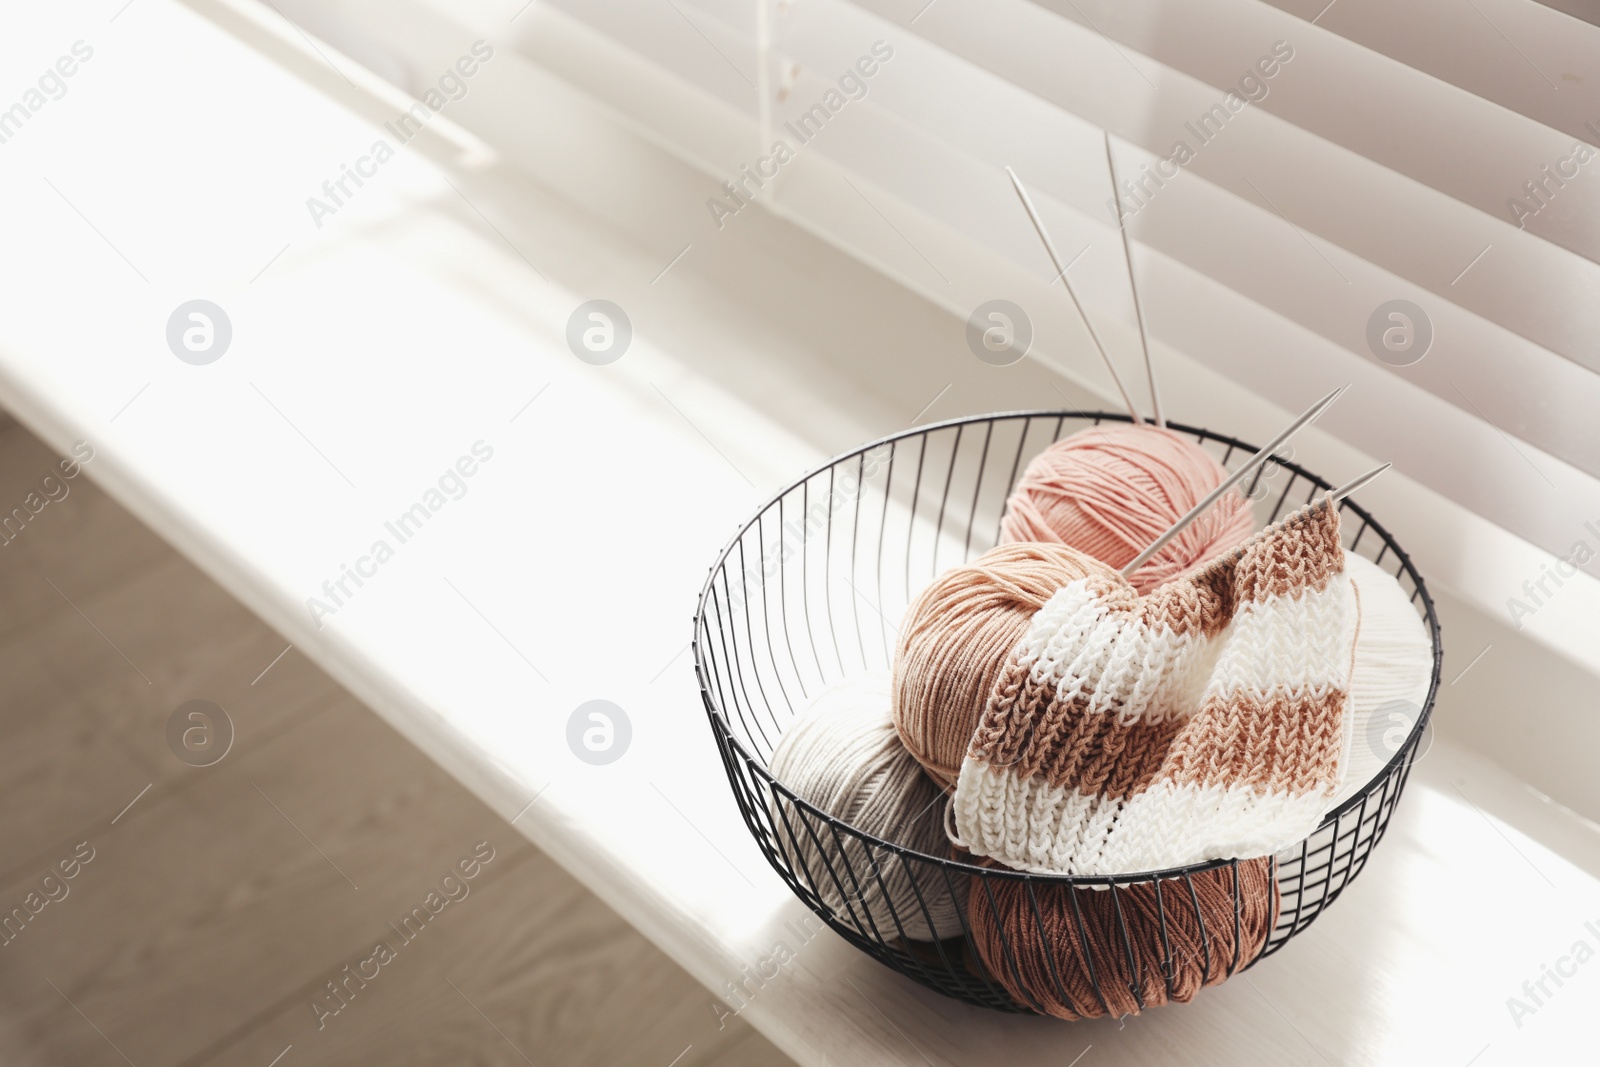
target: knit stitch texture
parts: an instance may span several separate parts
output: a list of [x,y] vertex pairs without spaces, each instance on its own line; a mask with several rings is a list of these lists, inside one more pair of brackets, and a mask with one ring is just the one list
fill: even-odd
[[1312,833],[1339,785],[1348,741],[1347,708],[1360,604],[1345,570],[1337,512],[1326,498],[1294,513],[1212,563],[1140,597],[1118,573],[1095,561],[1087,576],[1060,589],[1040,608],[995,683],[960,770],[953,807],[957,844],[1017,869],[1091,876],[1158,870],[1216,859],[1268,856]]

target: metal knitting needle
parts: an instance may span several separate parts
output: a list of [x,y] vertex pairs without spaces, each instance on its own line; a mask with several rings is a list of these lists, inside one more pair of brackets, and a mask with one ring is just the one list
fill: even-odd
[[[1193,507],[1172,526],[1120,571],[1125,578],[1152,557],[1188,525],[1219,500],[1225,493],[1260,466],[1281,446],[1329,407],[1350,386],[1346,385],[1335,390],[1319,400]],[[1354,485],[1365,484],[1361,478]]]
[[1113,379],[1134,423],[1143,424],[1144,420],[1135,407],[1126,388],[1067,277],[1066,270],[1048,233],[1028,194],[1014,170],[1008,165],[1005,170],[1063,284]]
[[1332,500],[1336,502],[1344,499],[1376,478],[1392,466],[1392,462],[1386,462],[1351,481],[1342,487],[1332,490],[1331,495]]
[[1131,259],[1130,241],[1123,214],[1116,172],[1112,154],[1109,129],[1104,134],[1106,156],[1116,211],[1116,220],[1120,231],[1125,260],[1147,374],[1155,424],[1164,428],[1166,424],[1160,399],[1140,300]]

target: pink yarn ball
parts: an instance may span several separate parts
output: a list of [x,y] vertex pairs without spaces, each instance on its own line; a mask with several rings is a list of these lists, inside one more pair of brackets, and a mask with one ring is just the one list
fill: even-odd
[[[1114,424],[1089,427],[1051,445],[1030,462],[1008,499],[1001,530],[1001,543],[1024,541],[1064,543],[1120,570],[1225,478],[1227,471],[1191,438],[1151,425]],[[1238,545],[1253,532],[1255,524],[1248,501],[1236,490],[1228,493],[1129,577],[1132,585],[1141,595]]]

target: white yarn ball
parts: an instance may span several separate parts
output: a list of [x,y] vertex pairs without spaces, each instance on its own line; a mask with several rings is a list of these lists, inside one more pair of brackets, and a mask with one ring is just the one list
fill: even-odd
[[[784,731],[768,764],[774,777],[807,802],[867,834],[934,857],[946,858],[951,849],[943,826],[948,798],[903,746],[892,721],[890,680],[887,672],[878,672],[835,684],[818,695]],[[933,940],[960,935],[962,928],[954,893],[964,893],[965,877],[876,848],[830,827],[774,794],[770,806],[780,845],[801,876],[837,916],[872,937],[873,927],[885,939]]]
[[1386,570],[1355,552],[1346,552],[1346,567],[1360,597],[1360,616],[1351,683],[1351,725],[1346,735],[1348,756],[1343,783],[1330,809],[1359,792],[1380,772],[1408,736],[1426,698],[1432,675],[1432,644],[1425,625],[1397,580]]

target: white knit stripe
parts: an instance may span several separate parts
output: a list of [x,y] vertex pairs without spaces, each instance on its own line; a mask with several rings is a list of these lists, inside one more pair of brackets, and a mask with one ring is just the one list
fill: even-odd
[[[1005,862],[1027,864],[1030,853],[1040,849],[1032,863],[1043,864],[1056,837],[1082,820],[1098,798],[1051,786],[1041,777],[1022,777],[1008,768],[998,768],[969,756],[963,761],[952,806],[956,829],[955,842],[976,854],[998,857]],[[1029,818],[1030,813],[1043,814],[1044,826]]]
[[[1006,783],[999,781],[991,782],[983,781],[978,789],[970,790],[961,808],[953,808],[957,831],[965,847],[976,852],[973,842],[980,842],[983,848],[991,848],[1009,851],[1021,848],[1026,839],[1025,828],[1013,822],[1014,836],[1008,841],[1007,811],[1003,796]],[[978,780],[998,776],[987,772],[987,765],[979,765],[984,767],[986,773],[972,776],[978,785]],[[974,762],[966,758],[963,765]],[[958,797],[960,778],[966,775],[958,775]]]
[[[1167,625],[1151,628],[1140,625],[1139,629],[1145,634],[1144,672],[1136,683],[1129,704],[1145,721],[1184,720],[1199,706],[1223,648],[1220,638],[1207,639],[1196,633],[1180,634]],[[1126,726],[1132,719],[1125,717],[1123,722]]]
[[1000,806],[1006,834],[1002,844],[1008,854],[1025,855],[1031,842],[1037,838],[1030,816],[1033,810],[1031,805],[1033,795],[1048,790],[1047,784],[1036,778],[1024,780],[1013,774],[1009,774],[1000,782],[1001,788],[994,801]]
[[1073,841],[1075,828],[1080,827],[1091,815],[1100,798],[1044,783],[1029,803],[1040,806],[1050,814],[1048,833],[1031,835],[1025,854],[1029,863],[1048,868],[1055,862],[1057,850],[1063,842]]
[[[1026,809],[1030,799],[1043,783],[1036,779],[1022,779],[1008,772],[993,772],[988,766],[969,759],[964,762],[953,806],[958,833],[965,847],[976,854],[990,856],[1010,866],[1026,870],[1047,870],[1052,860],[1047,853],[1035,852],[1030,843],[1047,849],[1051,842],[1043,835],[1034,836],[1026,832],[1006,833],[1008,829],[1027,826]],[[1095,798],[1079,795],[1076,804],[1049,805],[1051,810],[1070,807],[1085,811]]]
[[1115,714],[1121,723],[1129,724],[1147,717],[1154,709],[1149,706],[1150,698],[1159,686],[1160,680],[1173,665],[1162,661],[1157,670],[1147,669],[1146,664],[1153,650],[1148,629],[1129,616],[1125,616],[1110,637],[1106,656],[1094,690],[1094,695],[1086,710],[1089,715]]
[[1223,648],[1208,686],[1208,695],[1255,692],[1292,687],[1323,693],[1331,686],[1348,689],[1357,616],[1353,589],[1347,575],[1334,576],[1322,591],[1306,591],[1298,597],[1280,596],[1241,605],[1221,636]]
[[1163,827],[1163,833],[1114,833],[1101,855],[1075,872],[1082,874],[1127,873],[1228,858],[1248,858],[1274,854],[1307,838],[1321,821],[1327,798],[1325,794],[1293,794],[1237,785],[1192,786],[1163,783],[1129,800],[1122,821],[1122,827]]
[[1101,631],[1101,624],[1108,619],[1110,613],[1103,599],[1095,594],[1086,580],[1078,579],[1058,590],[1034,615],[1016,653],[1020,664],[1030,667],[1030,676],[1036,684],[1051,686],[1069,674],[1069,666],[1105,639]]
[[[1098,869],[1104,867],[1107,849],[1115,847],[1120,835],[1114,835],[1113,831],[1127,811],[1126,803],[1111,801],[1107,797],[1107,802],[1098,805],[1084,829],[1081,844],[1070,856],[1060,855],[1056,857],[1057,861],[1064,860],[1071,862],[1074,867],[1092,867]],[[1129,867],[1127,871],[1138,870]]]
[[[1270,791],[1248,786],[1200,786],[1163,783],[1124,801],[1052,787],[968,760],[963,767],[953,808],[962,846],[1021,871],[1092,876],[1135,873],[1219,859],[1248,858],[1274,854],[1305,839],[1319,825],[1327,801],[1324,795]],[[1029,806],[1054,812],[1056,835],[990,834],[989,828],[1016,823],[1017,813]],[[1162,827],[1160,835],[1148,832],[1152,825]]]
[[1016,651],[1019,663],[1030,668],[1030,682],[1055,688],[1058,700],[1070,703],[1079,692],[1093,692],[1089,714],[1117,712],[1124,726],[1141,719],[1153,721],[1178,714],[1196,706],[1213,667],[1219,644],[1196,633],[1178,633],[1164,623],[1151,628],[1127,610],[1112,611],[1084,578],[1059,589],[1035,614]]
[[1063,824],[1069,831],[1059,835],[1043,849],[1048,856],[1047,869],[1061,869],[1061,864],[1072,862],[1074,857],[1086,849],[1097,847],[1096,827],[1101,821],[1100,814],[1109,806],[1115,808],[1116,802],[1098,794],[1084,794],[1073,788],[1056,787],[1055,792],[1060,796],[1059,807]]
[[996,792],[996,800],[1007,810],[1007,825],[1021,825],[1025,832],[1004,842],[1008,855],[1022,857],[1024,862],[1048,867],[1054,850],[1062,840],[1072,841],[1075,830],[1089,818],[1101,798],[1050,784],[1041,776],[1024,779],[1009,773]]

